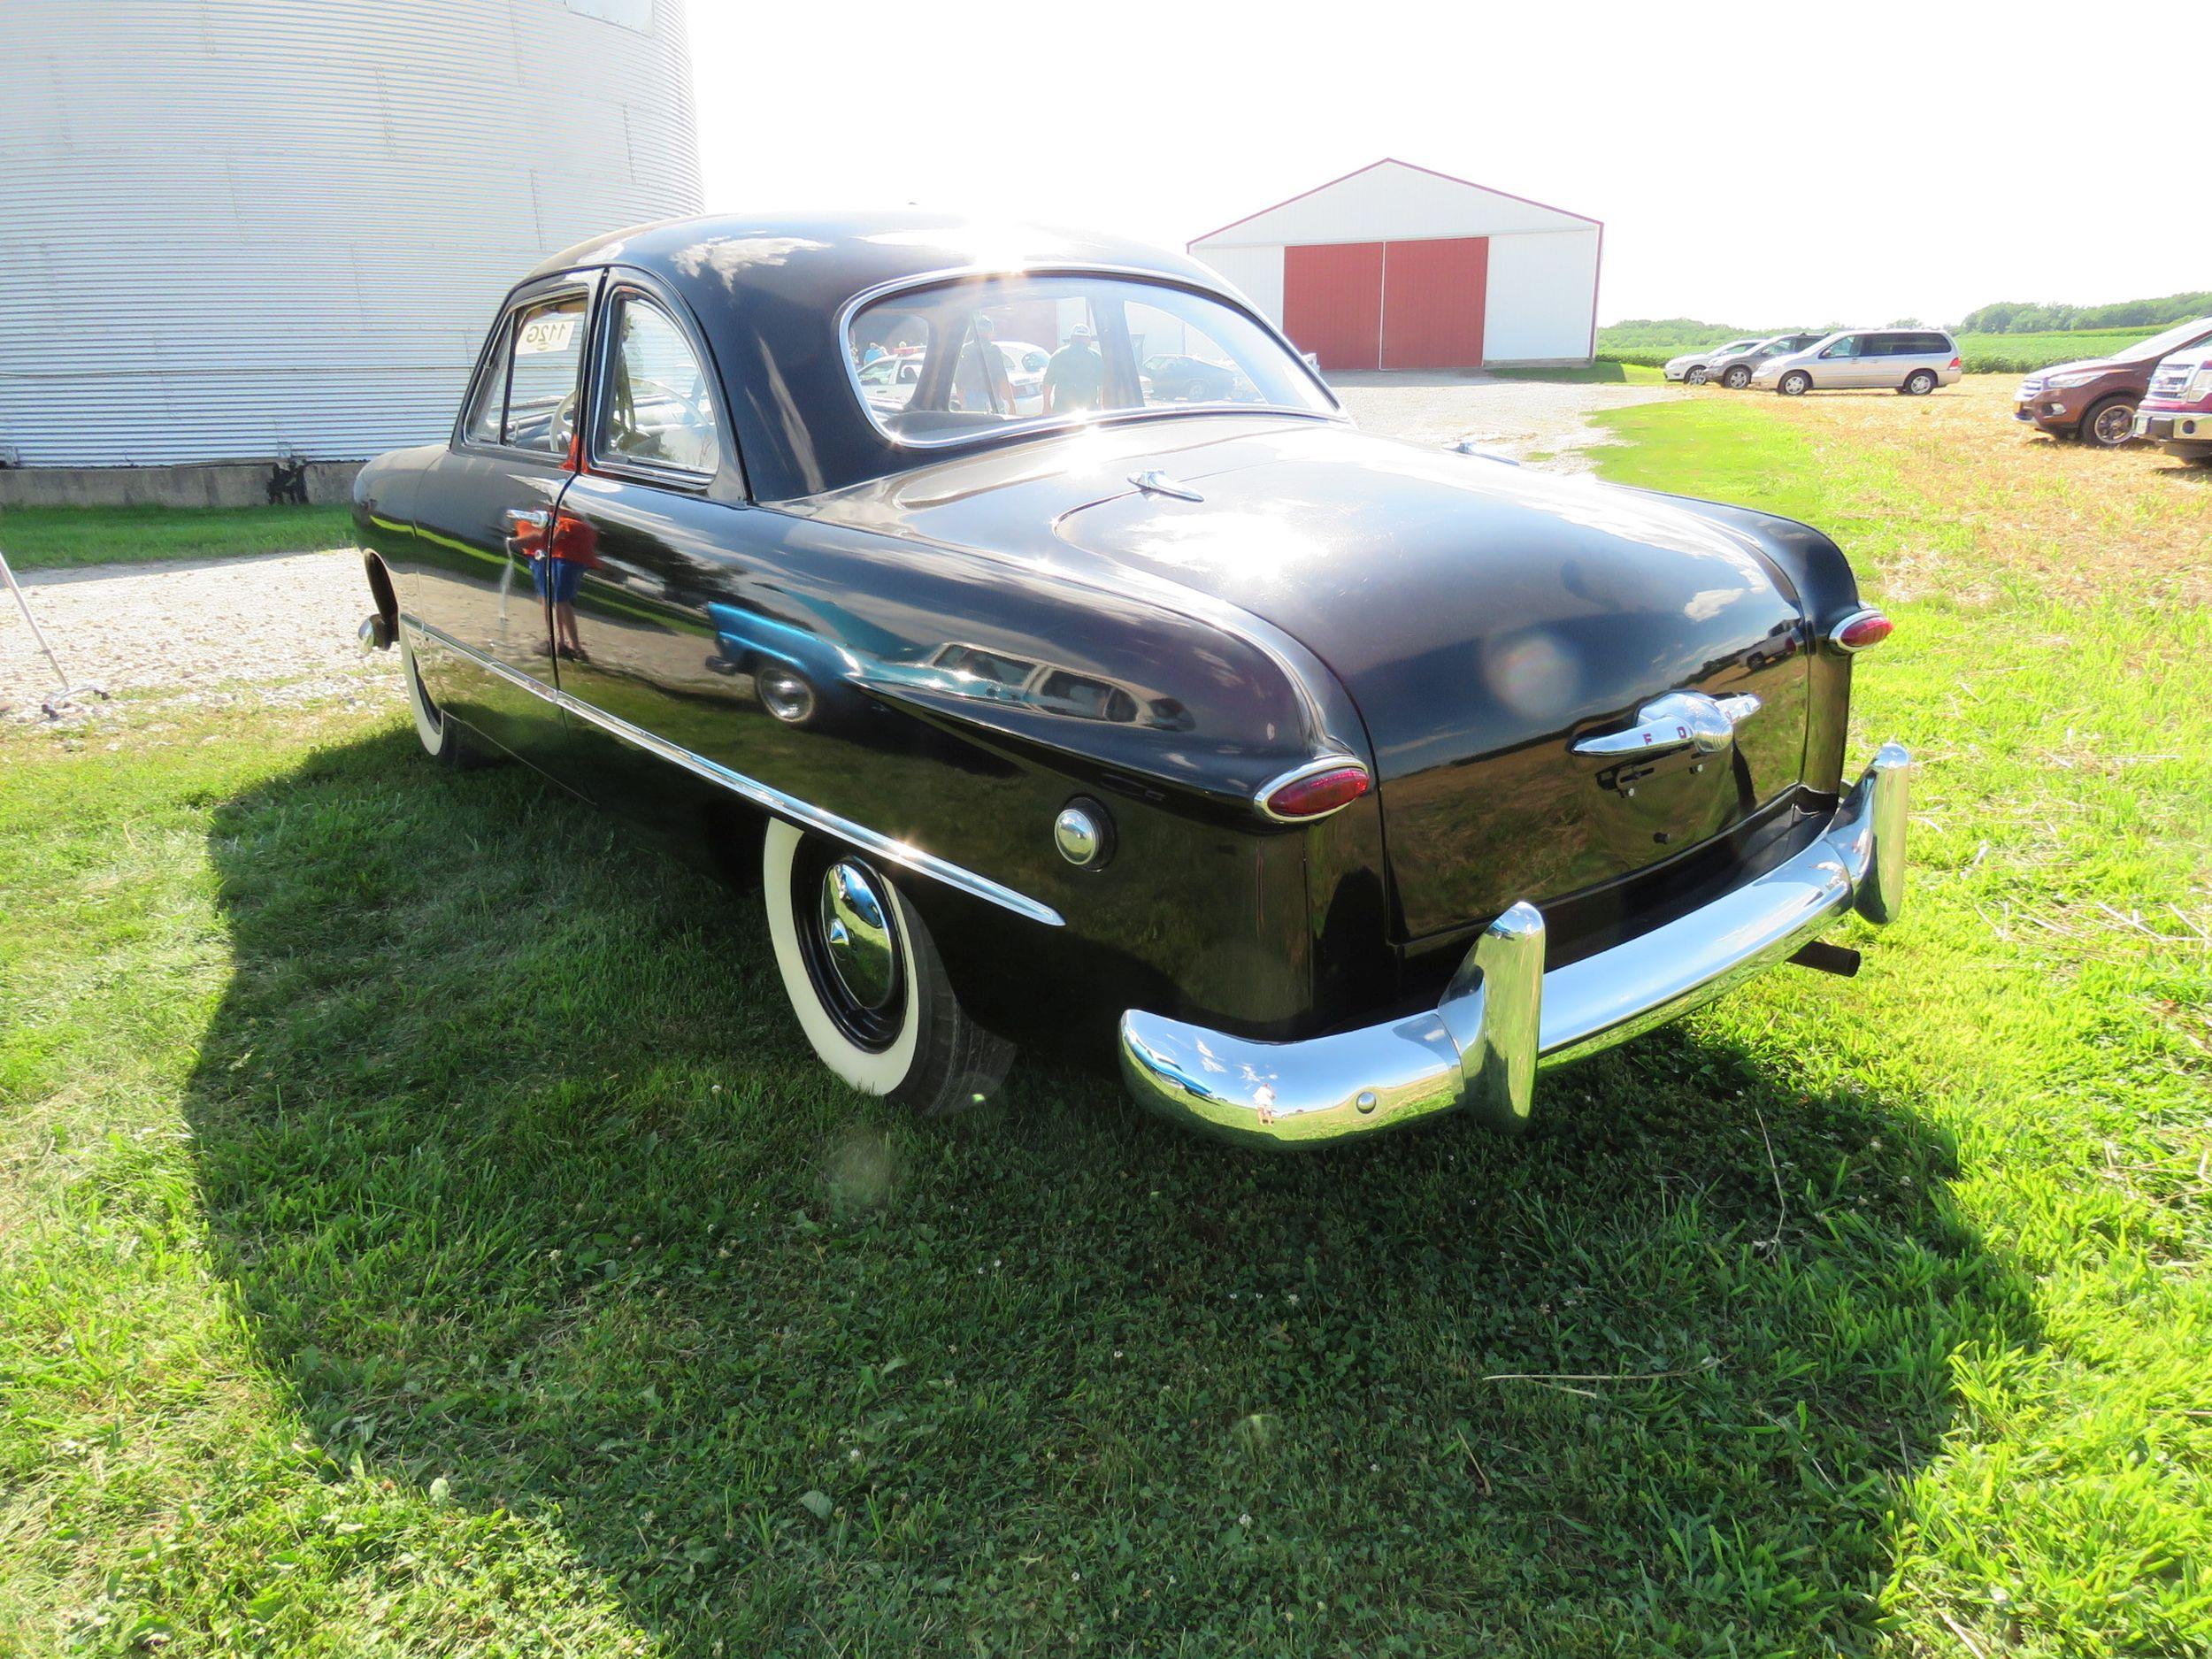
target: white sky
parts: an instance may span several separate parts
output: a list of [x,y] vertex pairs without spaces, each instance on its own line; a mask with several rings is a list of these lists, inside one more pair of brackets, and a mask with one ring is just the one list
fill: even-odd
[[[709,210],[921,204],[1087,227],[1174,245],[1387,154],[1605,220],[1601,319],[1681,315],[1745,326],[1954,319],[1998,299],[2095,303],[2212,287],[2212,195],[2205,189],[2212,6],[2193,0],[2145,15],[2075,5],[1727,3],[1418,5],[1387,0],[1315,6],[1122,0],[1122,4],[752,4],[688,0]],[[2130,107],[2160,86],[2173,154],[2135,134]]]

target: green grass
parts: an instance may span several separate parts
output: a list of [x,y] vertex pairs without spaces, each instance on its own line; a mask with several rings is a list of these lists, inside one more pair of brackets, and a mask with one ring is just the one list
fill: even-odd
[[0,509],[0,549],[17,571],[165,559],[320,550],[353,545],[353,532],[348,510],[343,505],[286,505],[237,508],[89,508],[24,507]]
[[[2002,582],[1986,603],[1920,599],[1861,675],[1855,752],[1892,733],[1918,748],[1911,906],[1850,983],[1791,972],[1545,1084],[1539,1133],[1508,1143],[1462,1123],[1340,1154],[1273,1161],[1188,1140],[1138,1116],[1110,1078],[1025,1062],[1003,1099],[968,1120],[919,1126],[822,1080],[784,1010],[754,902],[657,860],[624,828],[513,772],[434,772],[396,716],[266,712],[0,741],[0,1653],[1363,1655],[2183,1655],[2212,1644],[2212,1281],[2206,1277],[2206,885],[2212,629],[2202,611],[2116,595],[2066,611]],[[1842,529],[1878,595],[1886,568],[1969,536],[1891,456],[1839,450],[1747,403],[1702,400],[1617,412],[1617,476],[1770,504]]]
[[1586,365],[1571,367],[1532,368],[1500,368],[1490,373],[1502,379],[1582,384],[1601,383],[1663,384],[1663,377],[1655,366],[1600,361]]

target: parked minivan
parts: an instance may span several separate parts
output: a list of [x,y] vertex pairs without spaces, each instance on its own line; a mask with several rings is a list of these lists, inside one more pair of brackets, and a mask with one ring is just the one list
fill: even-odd
[[1957,347],[1948,333],[1930,329],[1840,330],[1801,351],[1770,358],[1755,368],[1753,384],[1793,396],[1812,390],[1888,388],[1906,395],[1924,395],[1961,378],[1962,364]]

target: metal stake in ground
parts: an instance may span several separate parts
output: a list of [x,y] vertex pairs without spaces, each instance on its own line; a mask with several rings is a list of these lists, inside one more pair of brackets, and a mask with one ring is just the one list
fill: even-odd
[[50,718],[56,718],[63,706],[90,695],[107,701],[109,694],[98,684],[71,685],[65,671],[43,633],[4,553],[0,553],[0,578],[4,578],[40,649],[43,652],[59,684],[58,689],[41,703],[42,710]]

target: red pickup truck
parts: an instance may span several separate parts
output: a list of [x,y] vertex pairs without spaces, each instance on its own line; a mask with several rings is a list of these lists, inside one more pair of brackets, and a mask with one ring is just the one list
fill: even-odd
[[2212,464],[2212,342],[2166,357],[2154,371],[2134,419],[2131,436],[2160,443],[2167,453],[2200,465]]

